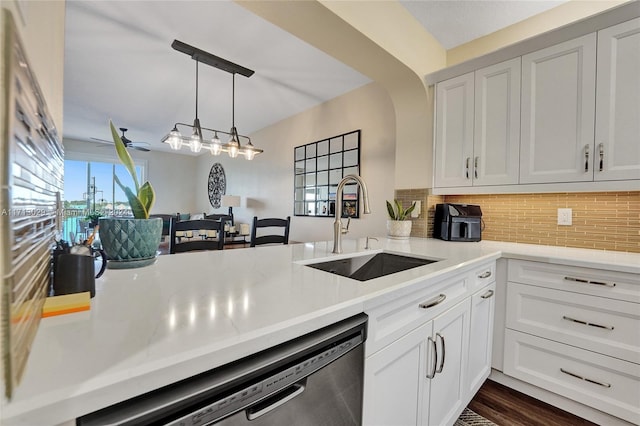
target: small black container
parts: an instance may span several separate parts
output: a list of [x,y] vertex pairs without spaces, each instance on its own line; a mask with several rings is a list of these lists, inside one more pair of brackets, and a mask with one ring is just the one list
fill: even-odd
[[437,238],[449,241],[481,241],[482,219],[482,214],[480,206],[474,205],[445,203],[436,205],[434,221],[434,238]]
[[55,262],[55,267],[53,283],[53,296],[90,291],[91,298],[95,296],[95,277],[96,273],[95,268],[94,257],[85,255],[71,254],[57,254]]

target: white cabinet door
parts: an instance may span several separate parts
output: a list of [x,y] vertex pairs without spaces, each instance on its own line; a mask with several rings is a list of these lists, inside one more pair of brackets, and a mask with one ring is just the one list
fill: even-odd
[[453,425],[468,402],[466,401],[465,380],[466,368],[469,346],[469,332],[470,298],[457,305],[433,320],[433,338],[437,343],[437,368],[435,376],[430,382],[430,397],[428,417],[428,425]]
[[474,72],[440,82],[436,86],[436,125],[435,148],[435,176],[434,183],[435,187],[471,186],[474,120]]
[[596,97],[595,180],[611,180],[640,179],[640,17],[598,32],[597,87]]
[[429,321],[366,359],[364,375],[363,424],[369,426],[404,426],[421,424],[423,401],[428,401],[428,386],[424,386],[425,382],[427,355],[427,340],[431,334],[433,322]]
[[475,120],[473,160],[473,185],[496,185],[517,184],[519,177],[520,113],[520,98],[521,60],[520,57],[475,71]]
[[588,181],[593,181],[595,101],[596,34],[592,33],[557,45],[522,56],[522,78],[520,184],[534,183]]
[[494,282],[473,295],[471,301],[471,306],[469,348],[468,368],[466,389],[469,392],[466,399],[471,400],[489,375],[491,370],[493,331],[496,283]]

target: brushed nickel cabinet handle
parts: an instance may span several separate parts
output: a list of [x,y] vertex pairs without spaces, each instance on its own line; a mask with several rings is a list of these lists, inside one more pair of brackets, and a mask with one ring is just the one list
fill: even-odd
[[575,373],[573,373],[562,368],[559,369],[563,373],[578,379],[591,383],[607,388],[611,388],[611,384],[607,383],[601,382],[584,377]]
[[564,280],[588,284],[598,285],[610,287],[614,287],[617,285],[614,283],[607,282],[601,281],[597,281],[580,278],[566,276],[565,275]]
[[427,341],[432,343],[434,353],[433,360],[432,369],[432,373],[428,373],[426,374],[426,378],[431,379],[433,379],[435,376],[437,368],[437,345],[435,340],[430,337],[428,337]]
[[467,157],[465,163],[465,173],[466,179],[469,179],[469,167],[470,157]]
[[420,304],[419,307],[422,309],[427,309],[437,305],[441,303],[446,299],[446,295],[444,294],[440,294],[440,295],[426,301]]
[[563,316],[562,319],[565,320],[577,323],[584,325],[610,330],[614,330],[614,326],[609,326],[592,323],[586,321],[580,320],[566,316]]
[[599,171],[602,172],[603,170],[604,151],[604,145],[605,144],[601,143],[599,145]]
[[489,277],[493,274],[492,273],[490,270],[478,275],[479,280],[480,279],[484,279]]
[[479,157],[476,156],[474,160],[474,178],[477,179],[478,179],[478,169]]
[[486,299],[490,298],[494,295],[494,291],[492,290],[488,290],[486,293],[480,296],[482,299]]
[[442,373],[444,367],[445,361],[445,341],[444,337],[440,333],[436,333],[436,338],[441,338],[442,348],[441,360],[440,365],[436,371],[436,373]]
[[585,172],[588,172],[589,170],[589,151],[589,146],[588,144],[584,146],[585,160]]

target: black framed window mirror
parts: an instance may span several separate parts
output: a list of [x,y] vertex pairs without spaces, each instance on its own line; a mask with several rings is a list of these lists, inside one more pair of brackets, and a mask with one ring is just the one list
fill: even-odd
[[[339,183],[344,176],[351,174],[360,175],[360,142],[361,130],[356,130],[351,132],[303,145],[294,148],[294,216],[335,217],[336,190]],[[359,218],[359,205],[360,197],[357,185],[353,183],[349,183],[344,186],[343,199],[343,217]]]

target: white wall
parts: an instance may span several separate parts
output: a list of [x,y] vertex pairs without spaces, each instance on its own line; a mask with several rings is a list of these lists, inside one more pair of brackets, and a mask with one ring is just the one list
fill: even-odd
[[[153,151],[145,152],[129,150],[135,162],[144,162],[147,172],[147,178],[154,188],[156,195],[156,201],[151,214],[171,214],[179,212],[190,212],[197,211],[197,193],[193,186],[197,176],[198,159],[192,156]],[[104,161],[112,160],[119,161],[115,152],[115,147],[111,148],[107,147],[103,144],[80,141],[68,139],[64,139],[63,143],[65,150],[65,159],[72,159]]]
[[[348,132],[354,130],[361,129],[361,175],[368,185],[372,214],[351,221],[350,232],[345,238],[386,235],[386,215],[385,200],[392,200],[394,193],[395,136],[395,113],[391,99],[385,90],[377,83],[371,83],[250,135],[255,146],[262,148],[265,152],[250,162],[240,158],[230,159],[226,154],[216,157],[201,155],[198,160],[197,181],[197,211],[214,212],[207,195],[207,179],[211,166],[218,161],[224,166],[227,182],[227,194],[241,196],[244,204],[233,211],[237,222],[251,223],[253,216],[264,217],[292,217],[290,236],[291,241],[307,241],[332,240],[332,218],[302,217],[293,217],[293,157],[294,147]],[[215,212],[225,212],[226,208],[219,208]],[[242,123],[237,122],[240,132]]]

